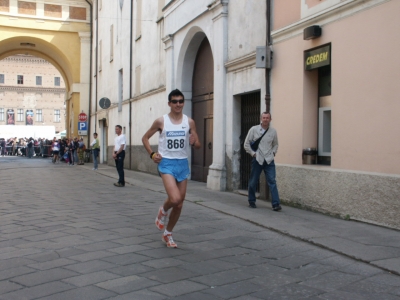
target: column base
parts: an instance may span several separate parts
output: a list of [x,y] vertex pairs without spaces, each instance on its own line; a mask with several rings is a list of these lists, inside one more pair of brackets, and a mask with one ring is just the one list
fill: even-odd
[[226,171],[225,166],[212,164],[209,168],[209,170],[207,178],[207,188],[213,190],[221,191],[225,191],[226,189]]

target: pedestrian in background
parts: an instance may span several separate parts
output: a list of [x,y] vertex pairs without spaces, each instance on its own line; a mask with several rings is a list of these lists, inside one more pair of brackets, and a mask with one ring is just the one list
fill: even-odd
[[79,163],[78,152],[79,144],[78,139],[76,136],[73,140],[74,148],[73,154],[74,156],[74,160],[75,164],[78,164]]
[[[276,130],[270,126],[271,119],[271,114],[267,112],[263,112],[261,115],[261,124],[252,127],[249,131],[245,140],[244,148],[252,157],[250,179],[249,177],[248,197],[249,207],[256,208],[256,195],[255,197],[257,182],[258,184],[261,172],[264,171],[266,179],[270,189],[272,199],[271,199],[273,211],[277,211],[281,210],[280,201],[276,181],[276,172],[274,158],[278,149],[278,139]],[[258,149],[252,149],[251,143],[260,138]]]
[[75,150],[74,146],[75,147],[74,143],[73,138],[70,138],[68,146],[69,150],[69,165],[71,166],[75,164],[73,163],[78,163],[75,160],[74,152]]
[[28,158],[32,158],[33,154],[33,147],[34,143],[33,142],[33,138],[31,138],[33,137],[29,138],[27,145],[28,154]]
[[123,187],[125,186],[124,173],[124,168],[123,170],[124,164],[126,141],[125,136],[122,132],[122,128],[120,125],[116,125],[115,128],[115,132],[117,135],[115,138],[113,158],[115,160],[116,168],[118,172],[119,176],[119,179],[117,183],[113,184],[118,187]]
[[86,148],[86,147],[84,143],[83,138],[81,138],[78,142],[78,150],[77,148],[78,153],[79,161],[78,165],[84,165],[84,155]]
[[59,157],[60,145],[59,141],[54,137],[52,144],[52,148],[53,156],[52,162],[55,163],[58,161],[59,161]]
[[98,159],[100,147],[99,143],[98,134],[96,133],[94,133],[93,136],[94,139],[90,145],[92,149],[93,159],[93,169],[91,170],[97,170],[98,168]]

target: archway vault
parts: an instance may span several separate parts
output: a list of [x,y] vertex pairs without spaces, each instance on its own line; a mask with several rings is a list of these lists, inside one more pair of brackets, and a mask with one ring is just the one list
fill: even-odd
[[[12,55],[21,54],[27,54],[42,58],[53,64],[55,68],[59,71],[65,82],[67,106],[66,107],[67,114],[66,121],[67,135],[77,135],[78,131],[78,116],[81,111],[87,111],[88,105],[89,86],[87,78],[81,78],[82,70],[82,65],[87,62],[82,61],[82,44],[81,33],[86,37],[91,33],[85,28],[79,28],[83,31],[67,31],[45,30],[0,26],[1,33],[0,40],[0,60]],[[89,55],[85,53],[85,58]],[[89,61],[87,67],[89,70]]]

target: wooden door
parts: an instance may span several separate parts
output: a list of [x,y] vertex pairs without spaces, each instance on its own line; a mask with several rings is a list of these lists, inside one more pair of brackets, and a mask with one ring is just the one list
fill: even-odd
[[192,156],[191,176],[192,180],[207,182],[208,171],[209,167],[212,163],[213,133],[213,59],[210,45],[206,37],[200,45],[196,58],[193,76],[192,91],[192,117],[195,122],[201,145],[202,145],[200,149],[193,149]]

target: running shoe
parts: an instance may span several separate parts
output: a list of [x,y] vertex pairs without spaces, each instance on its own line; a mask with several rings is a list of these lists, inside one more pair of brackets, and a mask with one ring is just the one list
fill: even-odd
[[163,233],[162,240],[165,244],[166,242],[167,247],[170,248],[177,248],[177,244],[173,241],[172,234],[170,234],[164,235]]
[[165,225],[165,220],[168,214],[169,213],[163,214],[162,210],[162,206],[160,206],[157,217],[156,216],[155,222],[156,226],[159,230],[163,230]]

